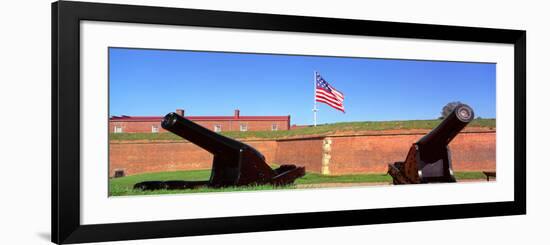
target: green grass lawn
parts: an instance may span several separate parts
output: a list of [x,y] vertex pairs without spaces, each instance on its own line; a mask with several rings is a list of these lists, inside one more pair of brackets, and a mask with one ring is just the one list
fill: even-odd
[[[338,131],[373,131],[380,130],[403,129],[434,129],[442,120],[410,120],[408,121],[383,121],[361,122],[348,122],[319,125],[316,127],[309,127],[291,130],[269,131],[252,131],[242,132],[238,131],[226,132],[222,132],[222,134],[229,137],[242,139],[247,138],[252,138],[275,139],[295,136],[320,135],[324,135],[334,133]],[[172,133],[110,133],[110,140],[182,140],[182,138]],[[467,127],[473,127],[496,128],[496,119],[474,119]]]
[[[137,195],[158,194],[192,193],[213,192],[243,191],[262,190],[289,189],[297,189],[297,185],[301,185],[325,183],[361,183],[384,182],[388,183],[392,180],[391,176],[384,174],[367,174],[345,175],[326,176],[315,173],[308,173],[303,177],[296,180],[295,185],[291,185],[282,187],[275,187],[270,185],[238,187],[218,188],[202,188],[182,190],[168,190],[146,191],[133,190],[133,185],[139,182],[158,180],[156,181],[179,180],[207,180],[210,175],[210,170],[191,170],[187,171],[179,171],[142,174],[110,179],[109,184],[109,196]],[[485,175],[481,172],[456,172],[455,175],[459,180],[470,179],[484,179]]]

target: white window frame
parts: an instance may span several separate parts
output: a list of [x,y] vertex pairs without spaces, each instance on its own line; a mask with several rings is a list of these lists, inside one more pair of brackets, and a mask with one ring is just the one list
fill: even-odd
[[115,125],[114,128],[114,133],[123,133],[123,129],[122,126],[118,125]]
[[248,124],[244,123],[243,124],[239,124],[239,128],[241,132],[245,132],[248,131]]
[[279,129],[278,124],[272,124],[271,127],[271,131],[278,131],[278,127]]
[[151,133],[159,133],[159,126],[157,125],[152,125],[151,129]]
[[221,124],[218,124],[214,125],[214,132],[218,132],[216,133],[222,132],[222,126]]

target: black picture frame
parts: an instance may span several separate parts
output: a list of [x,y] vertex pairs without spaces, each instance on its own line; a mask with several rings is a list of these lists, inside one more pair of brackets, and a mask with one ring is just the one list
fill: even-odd
[[[60,244],[186,236],[327,227],[418,221],[526,214],[526,31],[407,23],[295,16],[156,7],[61,1],[52,4],[52,170],[52,219],[51,224],[52,242]],[[80,23],[84,20],[171,25],[175,25],[296,32],[407,38],[514,44],[514,124],[514,201],[464,204],[322,212],[196,219],[85,225],[80,224],[80,82]]]

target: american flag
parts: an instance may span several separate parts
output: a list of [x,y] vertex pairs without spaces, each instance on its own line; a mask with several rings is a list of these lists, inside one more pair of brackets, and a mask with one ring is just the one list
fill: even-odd
[[343,103],[344,99],[344,94],[340,92],[333,87],[326,81],[321,77],[319,73],[315,72],[316,81],[315,100],[319,102],[323,102],[332,107],[343,112],[345,112]]

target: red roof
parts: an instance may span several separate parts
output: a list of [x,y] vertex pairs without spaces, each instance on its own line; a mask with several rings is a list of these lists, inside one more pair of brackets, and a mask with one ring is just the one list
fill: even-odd
[[[241,116],[237,117],[233,116],[185,116],[185,118],[194,121],[231,121],[229,120],[238,121],[276,121],[274,120],[281,121],[290,120],[290,116]],[[129,116],[123,115],[121,116],[114,116],[110,117],[109,121],[131,121],[138,122],[136,121],[151,122],[158,122],[162,121],[163,117],[159,116]]]

